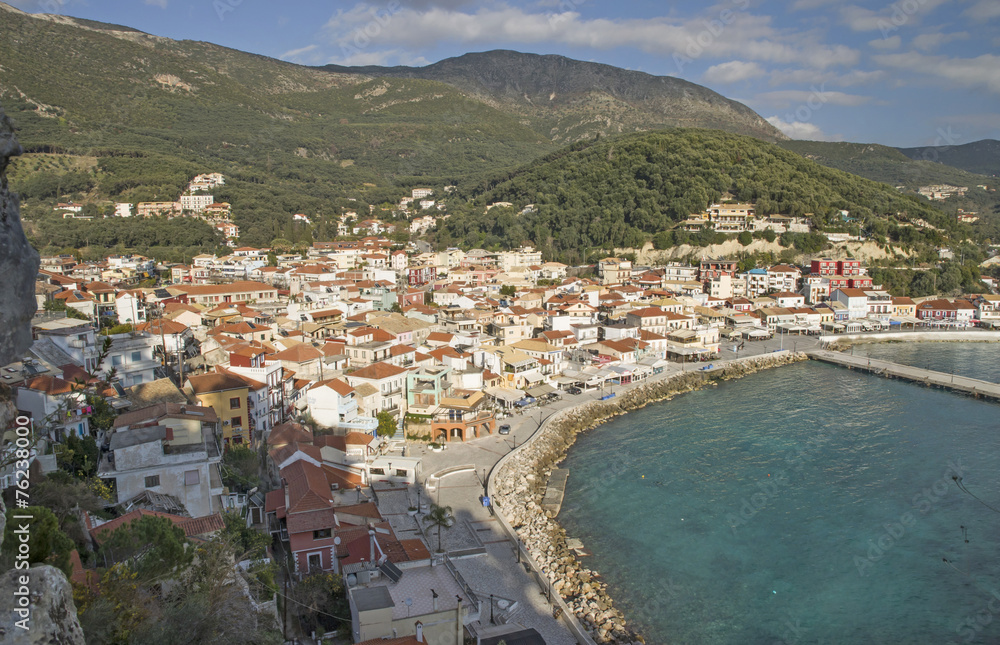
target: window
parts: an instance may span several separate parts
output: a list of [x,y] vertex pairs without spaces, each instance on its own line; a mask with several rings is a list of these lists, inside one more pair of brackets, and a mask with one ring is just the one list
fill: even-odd
[[132,384],[135,385],[140,384],[144,381],[142,375],[134,375],[132,378]]
[[229,401],[230,409],[238,409],[241,407],[240,402],[240,397],[232,397]]
[[316,540],[330,538],[332,534],[332,528],[325,528],[327,529],[313,530],[313,539]]
[[404,469],[396,469],[395,472],[395,476],[400,477],[407,477],[407,473],[408,471]]
[[308,554],[308,569],[309,573],[319,571],[322,569],[322,556],[320,553]]
[[145,476],[145,487],[148,488],[156,487],[160,485],[160,479],[158,475],[151,476]]
[[115,355],[111,357],[112,366],[120,366],[122,363],[122,356],[120,355]]
[[372,467],[374,468],[370,468],[370,475],[384,475],[385,473],[383,468],[378,468]]
[[242,425],[242,419],[241,415],[236,417],[232,417],[231,421],[231,425],[234,427],[241,427]]
[[189,471],[185,471],[184,476],[185,487],[186,486],[198,485],[200,482],[200,474],[198,470],[191,470]]

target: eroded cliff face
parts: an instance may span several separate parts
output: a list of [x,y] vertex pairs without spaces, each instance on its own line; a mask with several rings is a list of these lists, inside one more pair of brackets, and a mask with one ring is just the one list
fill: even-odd
[[[28,243],[22,228],[17,197],[8,191],[5,171],[11,157],[21,154],[22,149],[15,137],[12,125],[0,106],[0,365],[19,359],[31,344],[30,321],[36,309],[34,287],[39,265],[39,255]],[[62,572],[52,566],[36,566],[26,570],[13,569],[0,575],[0,643],[40,645],[85,645],[85,639],[78,620],[70,583]],[[8,398],[9,392],[0,392],[0,421],[17,413]],[[0,499],[0,550],[17,548],[16,544],[3,545],[5,508]],[[26,630],[18,625],[18,621],[26,617]]]
[[16,360],[31,344],[30,321],[36,309],[34,294],[34,285],[39,265],[39,255],[29,244],[23,232],[20,216],[18,197],[9,191],[5,171],[11,157],[21,154],[22,149],[15,136],[11,123],[0,105],[0,365]]

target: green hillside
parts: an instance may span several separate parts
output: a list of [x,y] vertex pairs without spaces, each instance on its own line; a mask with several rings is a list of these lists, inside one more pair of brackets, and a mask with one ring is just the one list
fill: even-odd
[[781,147],[821,164],[894,186],[903,186],[911,188],[932,184],[947,184],[963,186],[973,186],[987,182],[987,178],[952,166],[919,159],[911,159],[898,149],[883,145],[842,142],[826,142],[794,140],[779,142]]
[[992,176],[1000,176],[1000,141],[993,139],[987,139],[958,145],[929,146],[912,148],[899,148],[900,152],[911,159],[925,160],[958,168],[968,172]]
[[[529,240],[545,252],[570,261],[579,260],[585,248],[637,247],[726,195],[742,201],[757,202],[758,212],[810,216],[816,226],[830,230],[845,230],[838,211],[847,210],[872,237],[912,244],[933,244],[958,226],[940,211],[912,197],[901,195],[891,187],[823,166],[774,145],[749,137],[708,130],[675,129],[659,132],[625,136],[607,141],[577,144],[481,184],[467,193],[475,202],[461,214],[450,217],[440,232],[440,242],[472,246],[515,245]],[[486,204],[510,201],[514,208],[485,210]],[[908,225],[917,218],[936,226],[940,231]],[[670,246],[671,238],[659,237],[658,245]],[[534,210],[519,214],[530,203]]]

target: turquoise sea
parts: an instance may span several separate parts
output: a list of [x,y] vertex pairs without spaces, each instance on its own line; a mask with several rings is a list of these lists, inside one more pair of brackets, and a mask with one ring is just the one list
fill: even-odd
[[[812,362],[767,371],[632,412],[580,437],[564,463],[571,473],[559,522],[595,554],[583,560],[609,583],[612,597],[648,643],[734,644],[817,643],[1000,643],[1000,405]],[[962,346],[990,352],[1000,359],[996,346]]]

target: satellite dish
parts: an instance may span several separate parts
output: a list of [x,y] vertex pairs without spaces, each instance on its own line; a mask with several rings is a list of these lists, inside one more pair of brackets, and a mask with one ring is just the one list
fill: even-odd
[[413,599],[408,597],[408,598],[405,599],[404,602],[408,607],[413,605]]
[[341,539],[339,536],[335,536],[334,539],[334,544],[336,545],[340,545],[341,543]]

